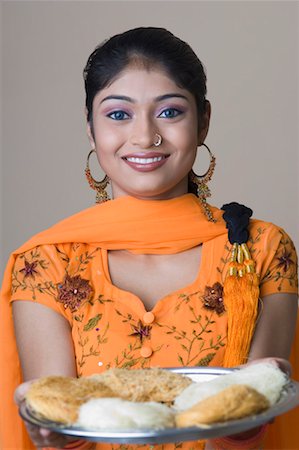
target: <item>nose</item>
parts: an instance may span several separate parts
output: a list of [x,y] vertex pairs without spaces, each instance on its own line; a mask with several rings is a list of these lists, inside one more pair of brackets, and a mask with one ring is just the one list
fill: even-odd
[[157,128],[149,117],[141,116],[135,119],[131,133],[131,144],[139,147],[144,149],[153,147],[155,141],[155,137],[157,133]]

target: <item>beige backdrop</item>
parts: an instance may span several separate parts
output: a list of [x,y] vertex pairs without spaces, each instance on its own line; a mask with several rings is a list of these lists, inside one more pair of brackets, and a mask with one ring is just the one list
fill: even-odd
[[[84,100],[82,70],[89,54],[100,41],[116,33],[133,27],[150,25],[166,27],[191,44],[207,68],[208,82],[208,96],[212,104],[212,122],[207,142],[217,157],[217,169],[211,186],[213,191],[212,202],[218,206],[230,201],[239,201],[253,208],[255,216],[280,224],[290,233],[299,248],[298,177],[298,54],[298,2],[170,1],[5,1],[1,1],[2,31],[2,140],[1,169],[3,193],[1,200],[2,265],[10,252],[33,234],[69,215],[92,204],[94,196],[84,179],[84,164],[89,147],[86,136],[83,110]],[[200,152],[195,166],[198,173],[204,170]]]

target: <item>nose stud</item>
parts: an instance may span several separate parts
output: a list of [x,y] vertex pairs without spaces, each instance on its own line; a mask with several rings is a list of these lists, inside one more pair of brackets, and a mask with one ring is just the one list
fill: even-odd
[[153,145],[157,147],[161,145],[162,141],[162,136],[160,134],[156,133],[155,136],[155,140],[153,144]]

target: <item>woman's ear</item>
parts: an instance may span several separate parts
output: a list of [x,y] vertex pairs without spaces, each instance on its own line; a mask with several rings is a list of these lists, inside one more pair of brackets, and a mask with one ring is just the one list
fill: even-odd
[[210,121],[211,113],[211,105],[209,101],[205,99],[205,109],[202,115],[201,116],[199,124],[198,139],[198,145],[200,145],[204,142],[206,137],[208,133]]

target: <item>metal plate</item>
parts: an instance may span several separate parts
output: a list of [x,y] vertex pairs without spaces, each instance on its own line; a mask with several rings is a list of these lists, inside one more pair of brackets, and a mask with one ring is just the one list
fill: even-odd
[[[199,440],[225,436],[241,432],[261,425],[268,422],[275,417],[284,413],[299,405],[299,383],[291,380],[286,385],[278,402],[266,411],[260,414],[233,421],[218,423],[208,426],[181,428],[172,428],[160,430],[144,429],[123,431],[107,430],[90,430],[72,426],[66,426],[53,422],[37,418],[24,401],[21,405],[19,411],[22,418],[32,424],[66,435],[97,442],[105,442],[123,444],[156,444]],[[232,372],[234,369],[212,368],[175,368],[169,370],[188,376],[195,382],[202,382]]]

